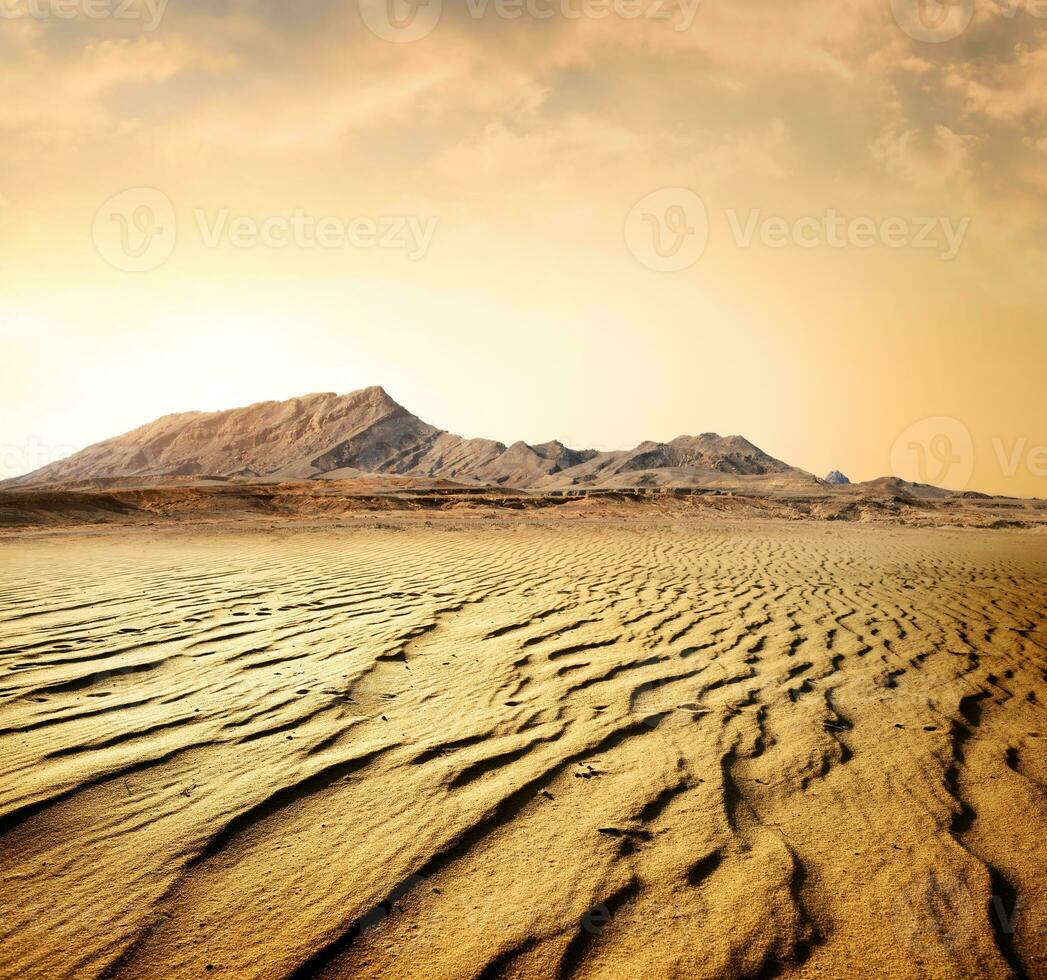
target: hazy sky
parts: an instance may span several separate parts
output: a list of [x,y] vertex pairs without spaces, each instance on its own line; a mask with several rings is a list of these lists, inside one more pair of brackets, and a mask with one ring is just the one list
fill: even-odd
[[0,401],[0,471],[9,476],[163,414],[379,384],[419,416],[463,435],[612,449],[699,431],[743,434],[775,456],[820,474],[837,467],[859,480],[891,472],[1009,493],[1047,496],[1047,2],[982,0],[939,9],[936,1],[614,0],[356,0],[45,0],[0,0],[0,322],[4,370]]

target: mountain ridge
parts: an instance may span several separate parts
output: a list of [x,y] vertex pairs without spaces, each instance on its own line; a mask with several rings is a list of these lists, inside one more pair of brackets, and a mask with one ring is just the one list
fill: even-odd
[[215,412],[190,411],[166,415],[122,434],[102,441],[26,475],[5,482],[11,487],[97,479],[192,477],[276,481],[347,478],[363,474],[413,476],[522,489],[608,488],[729,485],[740,481],[807,486],[823,485],[815,476],[774,458],[742,436],[722,436],[709,432],[679,436],[668,442],[645,441],[630,450],[572,449],[556,439],[532,445],[519,440],[510,444],[487,438],[466,438],[439,428],[415,416],[378,385],[347,393],[317,392],[281,401],[272,400]]

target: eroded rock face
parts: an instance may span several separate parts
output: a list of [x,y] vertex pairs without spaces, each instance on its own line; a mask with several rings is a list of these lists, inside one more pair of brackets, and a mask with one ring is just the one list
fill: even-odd
[[192,412],[166,416],[125,434],[100,443],[11,482],[21,486],[136,477],[218,477],[283,481],[373,473],[424,477],[523,488],[674,486],[722,486],[741,477],[814,487],[814,477],[772,457],[740,436],[723,437],[713,433],[679,437],[667,443],[644,442],[631,450],[604,452],[571,449],[556,440],[536,445],[463,438],[421,420],[391,398],[380,386],[345,394],[323,393],[212,413]]
[[849,485],[851,482],[848,477],[838,470],[832,470],[825,478],[825,482],[834,485]]

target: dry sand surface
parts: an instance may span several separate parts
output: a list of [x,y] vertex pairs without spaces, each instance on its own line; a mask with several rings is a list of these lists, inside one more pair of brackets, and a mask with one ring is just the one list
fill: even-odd
[[517,526],[329,530],[114,530],[0,539],[0,767],[0,974],[4,977],[771,977],[1047,977],[1046,804],[1047,535],[1035,531],[978,532],[814,524]]

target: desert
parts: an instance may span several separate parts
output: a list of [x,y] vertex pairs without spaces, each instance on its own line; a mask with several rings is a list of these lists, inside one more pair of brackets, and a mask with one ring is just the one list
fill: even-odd
[[707,434],[610,454],[459,438],[415,418],[378,387],[155,422],[0,487],[0,733],[4,776],[0,798],[0,975],[7,977],[504,977],[1047,977],[1045,751],[1047,540],[1043,502],[951,492],[889,478],[852,485],[839,471],[822,480],[773,458],[744,439]]
[[525,517],[491,522],[258,525],[69,528],[1,539],[3,652],[2,957],[3,976],[190,977],[898,976],[1044,976],[1044,668],[1047,550],[1042,533],[773,521],[594,518],[579,524]]
[[0,980],[1047,980],[1047,233],[1047,0],[318,0],[0,0]]

